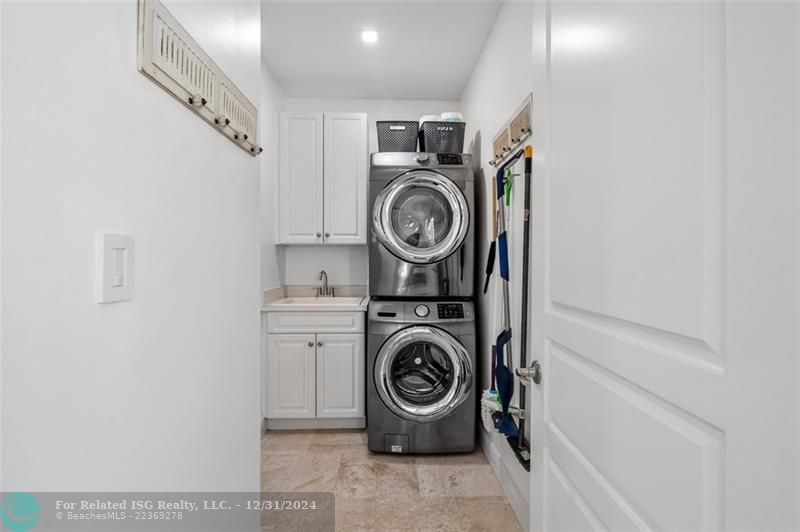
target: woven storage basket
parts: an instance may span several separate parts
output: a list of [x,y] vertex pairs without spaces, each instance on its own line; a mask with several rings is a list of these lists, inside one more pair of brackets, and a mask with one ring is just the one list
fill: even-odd
[[377,121],[376,125],[378,140],[378,148],[380,152],[416,152],[417,148],[418,131],[419,125],[417,121]]
[[450,122],[432,121],[422,123],[419,135],[420,151],[434,153],[463,153],[465,130],[466,123],[462,122]]

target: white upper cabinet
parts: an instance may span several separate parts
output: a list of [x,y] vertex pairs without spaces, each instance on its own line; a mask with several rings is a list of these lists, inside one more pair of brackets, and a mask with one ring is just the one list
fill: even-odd
[[366,200],[368,155],[367,115],[363,113],[300,113],[289,112],[281,114],[279,192],[277,196],[278,227],[277,244],[366,244]]
[[282,113],[280,132],[280,170],[277,182],[278,192],[277,197],[278,229],[277,242],[283,244],[312,244],[323,243],[323,113]]
[[355,113],[325,113],[324,118],[324,238],[326,244],[365,244],[367,171],[367,114]]

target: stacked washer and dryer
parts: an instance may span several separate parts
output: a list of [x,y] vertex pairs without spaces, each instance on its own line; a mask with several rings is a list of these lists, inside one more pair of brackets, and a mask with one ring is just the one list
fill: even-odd
[[471,155],[458,153],[384,152],[371,155],[369,198],[371,209],[369,252],[370,301],[367,326],[367,428],[369,449],[376,452],[403,453],[471,452],[475,446],[477,407],[475,307],[471,300],[474,288],[475,239],[472,220],[474,209],[474,181]]

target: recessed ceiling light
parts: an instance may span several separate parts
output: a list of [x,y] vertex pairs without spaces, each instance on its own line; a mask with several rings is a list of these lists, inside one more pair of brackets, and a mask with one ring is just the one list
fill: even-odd
[[375,30],[361,30],[361,36],[362,42],[366,44],[373,44],[378,42],[378,32]]

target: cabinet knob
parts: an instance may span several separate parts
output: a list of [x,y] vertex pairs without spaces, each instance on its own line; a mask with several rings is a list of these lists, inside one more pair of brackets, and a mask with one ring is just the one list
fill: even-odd
[[330,236],[330,233],[327,233],[326,231],[325,236],[327,238],[331,237]]
[[318,232],[317,234],[316,232],[316,237],[319,238],[323,235],[322,234]]
[[323,342],[319,341],[317,344],[318,347],[322,347],[323,346]]
[[308,347],[313,347],[314,345],[314,343],[310,341],[309,343],[308,341]]

